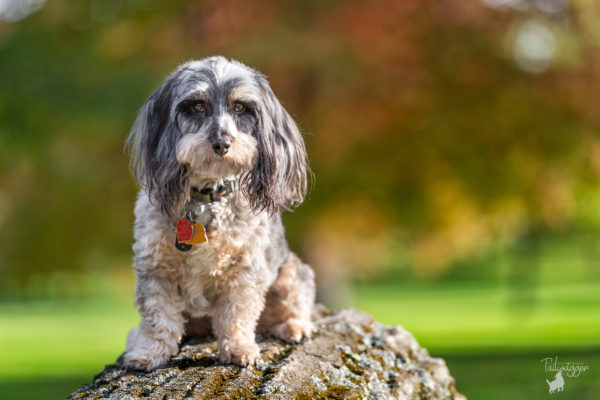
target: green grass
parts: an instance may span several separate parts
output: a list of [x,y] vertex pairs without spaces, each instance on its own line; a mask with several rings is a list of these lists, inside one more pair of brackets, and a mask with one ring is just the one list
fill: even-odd
[[138,323],[139,318],[132,304],[124,304],[108,301],[102,302],[98,300],[86,302],[47,302],[4,304],[0,306],[0,349],[0,381],[29,379],[30,377],[51,379],[76,376],[90,375],[101,370],[105,364],[112,363],[124,349],[127,331]]
[[369,313],[383,323],[401,325],[413,332],[423,345],[433,350],[447,352],[477,352],[483,349],[512,349],[583,348],[600,347],[600,282],[563,285],[548,285],[532,290],[531,297],[525,304],[514,303],[514,295],[505,287],[476,287],[461,285],[427,288],[402,288],[390,285],[363,285],[356,288],[355,306]]
[[26,379],[20,378],[21,379],[0,380],[0,398],[7,400],[24,400],[28,399],[35,400],[58,399],[64,399],[71,393],[75,391],[84,384],[90,384],[93,376],[88,374],[77,375],[62,377],[43,378],[45,377],[32,376]]
[[558,356],[561,361],[585,362],[591,368],[578,378],[566,378],[565,391],[551,395],[556,399],[597,399],[600,390],[600,282],[573,284],[546,284],[540,287],[528,289],[525,293],[498,286],[476,286],[464,284],[427,286],[415,285],[407,287],[382,284],[364,284],[355,288],[354,306],[370,314],[383,323],[403,326],[413,333],[433,356],[444,358],[457,383],[458,390],[469,398],[492,400],[547,399],[549,395],[545,379],[552,379],[552,374],[543,370],[542,358]]
[[[434,287],[404,287],[389,285],[361,285],[356,288],[355,306],[371,314],[382,323],[403,325],[413,333],[432,355],[444,357],[457,380],[459,390],[472,398],[501,399],[526,399],[547,398],[546,374],[539,360],[558,355],[561,359],[586,362],[591,366],[586,375],[568,382],[565,392],[552,398],[592,399],[592,393],[599,393],[600,347],[600,285],[595,282],[569,285],[544,286],[535,290],[531,299],[523,305],[514,302],[512,292],[499,287],[476,287],[465,285]],[[84,383],[90,383],[93,377],[105,364],[112,363],[124,349],[127,332],[139,322],[132,298],[121,300],[113,298],[77,302],[69,301],[0,303],[0,399],[42,399],[63,398]]]
[[[553,349],[546,352],[530,351],[525,349],[492,353],[481,351],[477,353],[462,354],[452,353],[447,354],[441,353],[436,355],[444,358],[457,383],[457,389],[470,399],[501,400],[571,399],[586,400],[596,400],[600,391],[600,348],[592,349],[569,350]],[[564,391],[549,395],[546,379],[551,380],[552,374],[545,372],[540,360],[549,356],[557,356],[562,361],[573,361],[582,362],[590,366],[589,370],[575,378],[566,377]]]

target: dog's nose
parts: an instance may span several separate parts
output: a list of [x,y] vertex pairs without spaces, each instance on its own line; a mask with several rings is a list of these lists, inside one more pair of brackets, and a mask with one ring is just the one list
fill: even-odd
[[215,141],[212,144],[212,148],[215,153],[221,156],[225,155],[227,153],[231,146],[231,142],[228,140],[224,140],[220,139]]

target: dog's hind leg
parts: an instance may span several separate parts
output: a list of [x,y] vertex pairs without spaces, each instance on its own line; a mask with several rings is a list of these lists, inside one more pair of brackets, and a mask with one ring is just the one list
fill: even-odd
[[311,320],[311,315],[315,299],[315,287],[314,274],[311,268],[305,264],[294,254],[290,253],[289,257],[279,270],[279,275],[268,291],[264,310],[259,321],[258,327],[259,331],[268,333],[287,342],[299,342],[304,337],[310,337],[313,327]]

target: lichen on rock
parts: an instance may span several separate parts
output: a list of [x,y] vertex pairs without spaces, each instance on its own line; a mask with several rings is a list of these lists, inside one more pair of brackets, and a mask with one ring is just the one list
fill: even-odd
[[370,316],[352,309],[344,309],[331,313],[322,306],[317,306],[314,315],[316,331],[311,339],[294,345],[267,338],[260,341],[261,357],[256,366],[245,368],[219,363],[215,338],[193,338],[183,343],[178,354],[163,367],[149,373],[129,370],[120,367],[120,358],[115,364],[109,365],[87,385],[70,395],[68,399],[190,399],[410,399],[465,399],[456,389],[454,381],[442,359],[430,357],[410,333],[400,327],[387,327],[376,322]]

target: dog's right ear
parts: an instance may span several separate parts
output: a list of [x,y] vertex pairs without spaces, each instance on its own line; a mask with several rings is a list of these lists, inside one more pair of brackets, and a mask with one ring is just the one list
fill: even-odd
[[165,83],[150,96],[140,111],[127,140],[127,145],[131,158],[131,169],[139,185],[146,189],[150,196],[150,200],[158,204],[162,212],[172,217],[179,215],[185,201],[185,194],[187,190],[186,167],[178,162],[175,155],[177,143],[182,136],[175,120],[173,100],[175,96],[177,78],[177,72],[169,77]]

